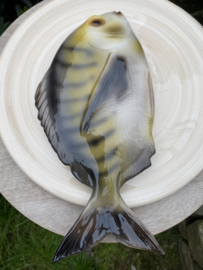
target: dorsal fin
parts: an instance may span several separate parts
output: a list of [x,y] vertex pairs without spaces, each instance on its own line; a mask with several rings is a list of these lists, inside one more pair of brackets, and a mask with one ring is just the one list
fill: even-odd
[[[38,110],[38,118],[52,147],[57,154],[59,158],[65,165],[69,165],[74,176],[81,182],[92,187],[95,175],[92,168],[89,168],[88,164],[93,165],[95,161],[88,151],[89,147],[84,138],[75,140],[75,128],[73,127],[74,117],[78,117],[78,115],[71,115],[69,107],[71,100],[69,100],[69,94],[73,88],[73,84],[66,82],[70,79],[70,75],[81,63],[72,63],[73,55],[73,48],[74,50],[74,55],[80,60],[81,58],[86,59],[93,55],[92,49],[85,45],[83,49],[82,45],[75,48],[68,46],[69,38],[67,39],[58,50],[49,69],[44,76],[39,85],[36,91],[35,98],[35,104]],[[83,66],[78,69],[79,75],[83,70]],[[77,148],[82,150],[77,152]],[[87,81],[90,78],[86,77]]]
[[50,68],[45,75],[38,87],[35,96],[35,104],[38,110],[38,119],[39,119],[44,130],[48,138],[48,139],[56,153],[57,153],[59,158],[65,165],[69,165],[70,163],[70,158],[71,158],[65,149],[60,141],[56,128],[55,117],[55,113],[57,112],[58,100],[57,94],[54,90],[54,85],[55,83],[53,79],[52,81],[53,73],[53,69]]
[[[58,103],[57,98],[57,93],[51,91],[54,84],[50,85],[51,81],[50,77],[52,72],[50,68],[45,75],[38,87],[35,96],[35,104],[38,110],[38,117],[50,143],[54,150],[57,154],[60,160],[66,165],[70,165],[73,175],[81,182],[91,187],[93,186],[94,175],[91,169],[85,168],[85,166],[74,159],[67,150],[67,144],[65,148],[60,139],[57,130],[55,117],[55,113],[57,110]],[[56,101],[52,103],[52,97]]]

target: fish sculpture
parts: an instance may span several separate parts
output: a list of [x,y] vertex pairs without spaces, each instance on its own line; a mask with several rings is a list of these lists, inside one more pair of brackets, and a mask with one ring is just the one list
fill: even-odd
[[165,253],[154,237],[128,207],[120,195],[120,189],[127,181],[140,173],[151,165],[150,159],[155,152],[152,130],[154,114],[153,89],[148,64],[142,47],[124,15],[120,12],[111,12],[98,16],[92,16],[67,37],[57,52],[49,68],[38,87],[35,96],[35,103],[38,110],[38,117],[51,145],[63,164],[70,166],[73,175],[82,183],[92,188],[92,195],[84,210],[61,243],[54,257],[54,263],[64,258],[84,251],[94,246],[108,235],[112,235],[118,242],[133,248],[152,251],[163,254]]

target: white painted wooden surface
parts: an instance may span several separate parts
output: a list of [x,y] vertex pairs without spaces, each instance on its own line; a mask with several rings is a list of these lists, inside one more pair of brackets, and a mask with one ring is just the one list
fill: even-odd
[[[14,207],[31,220],[43,227],[58,234],[65,235],[82,211],[83,207],[62,200],[50,194],[42,189],[33,182],[19,169],[10,156],[0,140],[0,191],[3,195]],[[187,217],[203,204],[203,170],[195,179],[182,189],[170,196],[157,202],[147,205],[135,208],[132,209],[139,218],[153,234],[159,233],[175,225]],[[0,52],[2,51],[9,38],[18,26],[33,12],[50,1],[46,0],[31,9],[24,14],[10,26],[0,39]],[[104,240],[104,242],[115,242],[115,240],[109,237]]]

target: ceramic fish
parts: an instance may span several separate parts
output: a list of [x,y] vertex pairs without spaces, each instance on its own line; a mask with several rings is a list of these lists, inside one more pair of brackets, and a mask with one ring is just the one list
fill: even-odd
[[50,67],[38,87],[35,98],[39,118],[50,143],[60,159],[65,165],[69,165],[74,176],[84,184],[90,186],[93,190],[91,197],[83,212],[63,240],[54,257],[54,263],[68,256],[82,252],[93,246],[110,234],[121,243],[130,247],[145,250],[149,250],[164,254],[164,252],[155,239],[128,207],[120,196],[120,189],[124,183],[150,166],[150,159],[155,152],[152,130],[154,112],[153,97],[153,90],[148,65],[141,45],[132,30],[127,20],[121,12],[112,12],[97,16],[92,16],[72,33],[68,37],[61,46],[56,54]]

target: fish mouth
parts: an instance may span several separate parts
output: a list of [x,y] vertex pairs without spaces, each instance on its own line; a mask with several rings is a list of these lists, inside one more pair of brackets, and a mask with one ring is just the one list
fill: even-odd
[[114,11],[113,14],[116,14],[118,16],[122,16],[123,15],[122,12],[118,11],[119,12]]
[[[123,32],[119,33],[118,32],[106,34],[102,35],[103,38],[122,38],[120,39],[125,38],[130,39],[126,37],[125,32],[124,30]],[[96,33],[90,35],[95,36],[101,37],[101,35],[99,34],[94,34]]]

